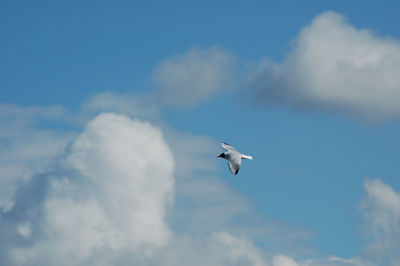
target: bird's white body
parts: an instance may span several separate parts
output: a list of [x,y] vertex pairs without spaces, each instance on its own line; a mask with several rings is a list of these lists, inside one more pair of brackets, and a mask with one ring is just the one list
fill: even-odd
[[237,175],[241,165],[241,160],[243,159],[247,159],[251,160],[254,158],[251,156],[242,154],[239,152],[232,146],[228,144],[223,142],[221,145],[222,148],[226,150],[226,152],[219,154],[221,155],[217,156],[225,159],[228,160],[228,165],[230,170],[232,174]]

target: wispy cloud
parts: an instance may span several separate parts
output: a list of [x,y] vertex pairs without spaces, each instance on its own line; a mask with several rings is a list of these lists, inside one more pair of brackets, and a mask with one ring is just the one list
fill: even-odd
[[178,107],[195,105],[198,102],[206,100],[218,93],[230,88],[234,85],[235,75],[235,59],[234,55],[226,51],[221,48],[213,47],[205,49],[195,47],[182,54],[176,55],[166,59],[155,68],[153,76],[156,87],[155,97],[162,103],[168,106]]
[[371,259],[376,260],[376,264],[399,265],[400,261],[400,193],[393,190],[393,188],[379,179],[373,180],[367,179],[364,183],[366,194],[365,198],[362,203],[362,212],[365,218],[365,233],[371,238],[371,242],[366,248],[365,255]]
[[103,92],[98,94],[93,95],[89,100],[82,105],[82,113],[87,116],[87,118],[93,117],[93,115],[104,112],[115,112],[127,115],[131,117],[143,118],[147,119],[155,117],[158,115],[160,107],[158,103],[152,98],[148,96],[139,96],[132,94],[122,94],[111,92]]
[[43,171],[63,150],[67,144],[73,137],[73,132],[67,132],[56,127],[41,128],[37,125],[43,123],[51,124],[61,119],[70,120],[70,115],[68,111],[61,106],[51,106],[47,107],[39,106],[23,107],[10,104],[0,104],[0,205],[0,209],[10,209],[14,203],[12,197],[16,187],[16,183],[22,180],[27,180],[37,171]]

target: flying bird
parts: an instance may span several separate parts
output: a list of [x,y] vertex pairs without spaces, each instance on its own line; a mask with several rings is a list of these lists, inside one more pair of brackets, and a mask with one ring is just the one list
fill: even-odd
[[240,153],[232,146],[224,142],[222,144],[221,142],[221,147],[227,151],[217,156],[225,159],[228,160],[228,165],[230,170],[232,174],[237,175],[238,172],[240,168],[242,158],[243,159],[247,159],[251,160],[254,158],[251,156],[245,155]]

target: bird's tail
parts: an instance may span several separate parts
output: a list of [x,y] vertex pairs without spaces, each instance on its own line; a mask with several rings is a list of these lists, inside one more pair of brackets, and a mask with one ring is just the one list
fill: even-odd
[[252,156],[244,155],[240,156],[244,159],[252,160],[254,158]]

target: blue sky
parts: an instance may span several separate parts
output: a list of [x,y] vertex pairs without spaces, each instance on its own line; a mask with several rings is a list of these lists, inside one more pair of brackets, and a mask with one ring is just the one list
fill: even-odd
[[[325,11],[333,10],[346,16],[352,25],[362,28],[367,28],[383,36],[398,37],[400,33],[396,13],[397,1],[387,1],[379,5],[374,1],[339,1],[331,2],[311,1],[301,4],[289,1],[266,2],[262,1],[244,1],[237,4],[221,1],[216,3],[204,1],[190,4],[184,2],[154,3],[135,1],[122,1],[115,5],[105,1],[90,2],[70,1],[66,3],[54,3],[43,1],[32,3],[25,1],[2,1],[1,16],[2,43],[1,86],[5,92],[2,96],[3,101],[27,104],[44,104],[65,103],[76,105],[77,94],[81,92],[80,97],[88,97],[91,93],[106,90],[131,91],[133,87],[144,91],[155,64],[172,55],[180,53],[195,45],[207,47],[219,44],[247,61],[257,61],[264,57],[280,60],[290,46],[290,43],[296,36],[301,28],[310,23],[314,17]],[[15,97],[15,90],[25,97]]]
[[[0,222],[11,221],[20,232],[34,232],[33,222],[14,220],[12,202],[18,207],[18,193],[31,184],[61,157],[72,158],[75,153],[70,148],[81,149],[78,139],[90,136],[101,140],[98,145],[106,144],[111,136],[97,138],[93,131],[109,129],[103,120],[120,129],[134,130],[135,126],[121,125],[116,117],[94,117],[105,111],[139,120],[160,128],[172,153],[175,164],[175,202],[169,215],[171,234],[184,234],[184,239],[196,239],[198,234],[184,230],[197,213],[186,210],[184,200],[193,201],[200,214],[213,216],[206,207],[207,190],[195,190],[197,179],[204,179],[208,187],[215,183],[222,196],[209,196],[218,203],[233,198],[232,204],[247,206],[232,212],[232,217],[222,217],[219,225],[207,232],[219,241],[251,241],[245,255],[252,264],[259,265],[258,256],[276,256],[265,260],[265,265],[281,265],[279,254],[286,254],[298,262],[290,265],[334,265],[322,260],[331,256],[343,258],[337,265],[395,265],[399,260],[396,246],[400,232],[398,202],[400,187],[400,106],[399,64],[400,38],[399,1],[238,1],[201,1],[189,3],[185,1],[152,2],[140,1],[57,1],[0,1],[0,91],[2,108],[0,143],[3,151],[0,157],[3,172],[0,202],[4,209]],[[239,175],[231,176],[224,161],[216,159],[221,141],[226,141],[244,153],[253,155],[254,161],[245,161]],[[272,235],[259,235],[246,231],[254,218],[263,230],[271,231],[271,224],[276,224],[277,239],[290,239],[294,241],[274,241],[266,239]],[[376,218],[382,210],[393,211],[385,216],[392,220],[383,222]],[[134,255],[133,261],[143,265],[154,263]],[[118,264],[128,258],[110,256],[112,263]],[[187,185],[195,191],[192,198],[183,191]],[[34,258],[42,262],[39,249],[33,248]],[[382,239],[376,226],[389,234]],[[11,255],[12,245],[1,243]],[[10,256],[3,260],[18,265]],[[166,244],[172,251],[178,244]],[[386,195],[394,195],[387,201],[381,200]],[[380,203],[393,201],[389,208]],[[90,265],[91,259],[78,262]],[[170,193],[160,189],[153,193]],[[82,162],[95,163],[84,157]],[[120,240],[122,248],[128,242]],[[32,192],[33,199],[41,196]],[[195,150],[191,155],[185,148]],[[107,195],[97,195],[99,200]]]

